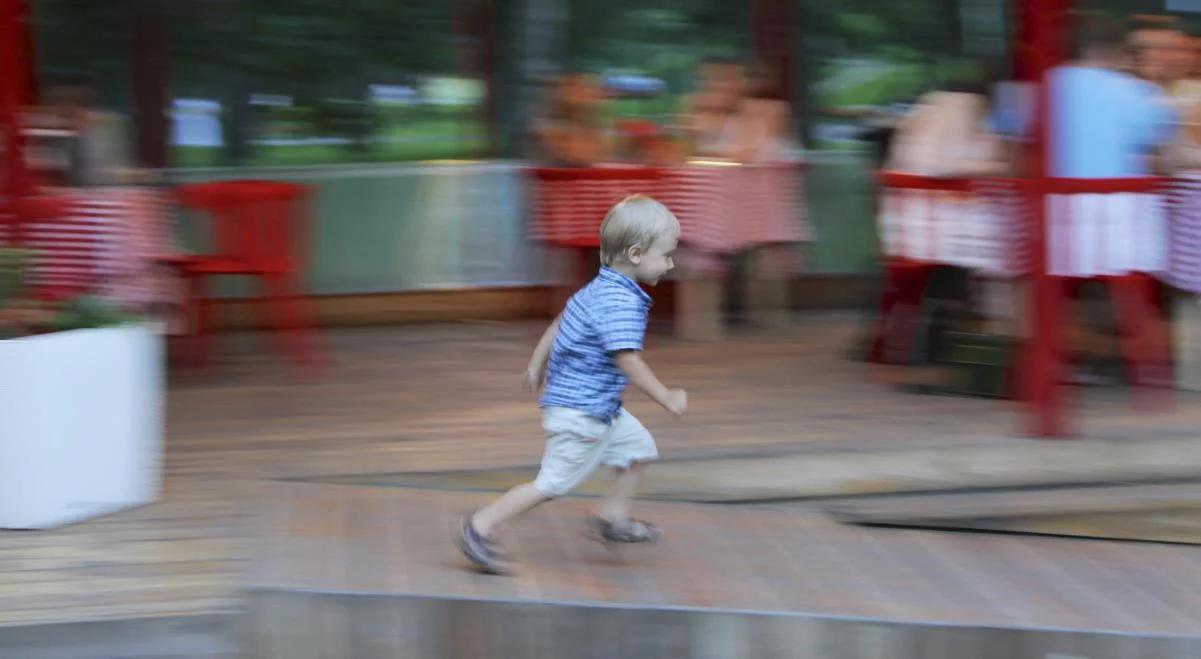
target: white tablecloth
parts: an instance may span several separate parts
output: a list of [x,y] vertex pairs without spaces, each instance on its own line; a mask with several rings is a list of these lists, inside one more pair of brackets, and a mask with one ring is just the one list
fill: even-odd
[[[1178,270],[1201,282],[1201,266],[1187,254],[1201,254],[1201,223],[1190,220],[1191,212],[1169,214],[1168,196],[1157,194],[1122,193],[1100,194],[1049,195],[1046,199],[1048,271],[1054,275],[1083,278],[1141,272],[1160,275]],[[885,255],[923,262],[961,266],[992,275],[1013,276],[1029,272],[1033,245],[1029,231],[1028,203],[1018,193],[1016,185],[985,181],[977,185],[972,193],[901,189],[884,190],[878,228]],[[1196,182],[1201,195],[1201,180]]]

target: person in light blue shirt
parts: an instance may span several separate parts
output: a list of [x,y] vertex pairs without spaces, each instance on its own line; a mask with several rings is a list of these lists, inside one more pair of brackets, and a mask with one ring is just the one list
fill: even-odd
[[[1049,139],[1051,152],[1050,175],[1071,178],[1116,178],[1151,174],[1150,159],[1156,149],[1173,138],[1178,118],[1164,93],[1154,84],[1122,72],[1127,58],[1124,30],[1120,24],[1106,19],[1098,19],[1083,27],[1078,42],[1078,60],[1052,70],[1048,76],[1050,108]],[[1028,136],[1031,130],[1034,96],[1029,89],[1010,84],[1001,88],[993,118],[994,127],[1001,135]]]

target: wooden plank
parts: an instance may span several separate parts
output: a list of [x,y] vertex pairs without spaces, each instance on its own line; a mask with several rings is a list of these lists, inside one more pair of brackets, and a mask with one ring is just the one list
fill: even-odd
[[[461,559],[454,559],[449,539],[426,532],[400,535],[406,557],[418,556],[423,580],[403,583],[395,595],[500,600],[602,603],[618,606],[706,607],[868,617],[904,622],[923,621],[1004,628],[1016,623],[1037,628],[1111,629],[1136,633],[1189,633],[1201,627],[1201,610],[1141,606],[1137,603],[1164,588],[1120,567],[1144,565],[1163,555],[1134,546],[1098,555],[1105,567],[1081,557],[1090,547],[1071,540],[938,536],[902,531],[878,531],[839,526],[818,515],[781,510],[647,503],[640,510],[665,528],[666,536],[659,545],[605,553],[572,529],[587,503],[565,500],[524,520],[510,535],[523,555],[522,575],[512,580],[473,575]],[[409,512],[403,522],[427,530],[441,527],[451,513],[481,500],[478,495],[450,492],[365,488],[351,496],[337,490],[354,490],[353,486],[289,483],[274,486],[293,491],[312,508],[357,506],[358,523],[376,528],[401,522],[389,512],[399,507]],[[377,583],[350,589],[343,576],[328,571],[315,581],[309,573],[313,564],[295,564],[295,588],[377,593]],[[1201,569],[1174,571],[1180,585],[1201,592]],[[340,547],[346,538],[332,534],[305,539]],[[514,594],[513,581],[532,581],[537,591]],[[391,557],[382,556],[366,570],[384,574]],[[298,539],[287,534],[269,541],[292,544]],[[369,498],[396,500],[392,505],[366,503]],[[337,549],[313,549],[327,558]],[[711,583],[711,589],[697,587],[699,580]]]
[[[516,288],[471,289],[368,294],[315,296],[311,298],[319,323],[328,327],[386,325],[471,321],[507,321],[546,317],[552,294],[551,287],[532,286]],[[262,326],[261,312],[252,301],[240,299],[223,299],[218,301],[215,312],[216,328],[228,330],[251,329]]]
[[847,522],[862,523],[919,523],[926,520],[949,520],[973,518],[1020,517],[1048,515],[1073,515],[1201,508],[1201,480],[1193,482],[1137,485],[1127,484],[981,492],[965,491],[943,494],[905,496],[899,495],[833,502],[823,505],[824,510]]

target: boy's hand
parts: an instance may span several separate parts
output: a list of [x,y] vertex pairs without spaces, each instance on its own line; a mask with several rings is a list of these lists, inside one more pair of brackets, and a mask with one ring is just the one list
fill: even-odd
[[526,391],[532,393],[536,393],[540,392],[545,381],[546,372],[545,368],[539,368],[537,369],[527,369],[523,379],[523,385]]
[[687,394],[684,389],[671,389],[664,406],[667,410],[676,416],[681,417],[686,412],[688,400]]

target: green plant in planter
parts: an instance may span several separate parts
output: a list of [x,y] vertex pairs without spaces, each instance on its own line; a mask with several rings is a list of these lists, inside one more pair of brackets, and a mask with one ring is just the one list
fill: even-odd
[[101,298],[93,295],[80,296],[63,302],[51,304],[25,296],[25,279],[28,269],[28,253],[20,249],[0,248],[0,340],[48,332],[105,327],[137,321],[137,317],[124,312]]
[[28,334],[30,325],[37,323],[39,311],[26,300],[22,298],[25,272],[27,265],[26,252],[13,248],[0,248],[0,340]]
[[137,317],[131,314],[125,313],[97,296],[81,296],[68,301],[60,308],[50,327],[53,331],[61,331],[112,326],[136,321]]

